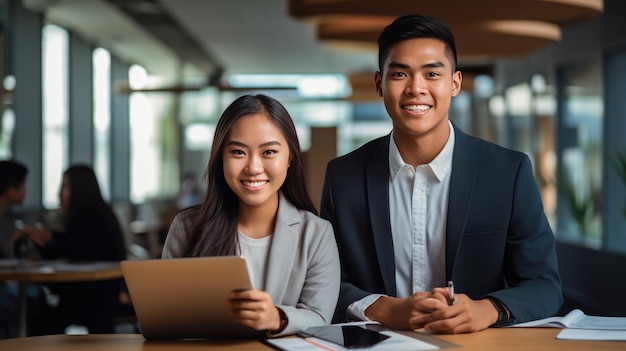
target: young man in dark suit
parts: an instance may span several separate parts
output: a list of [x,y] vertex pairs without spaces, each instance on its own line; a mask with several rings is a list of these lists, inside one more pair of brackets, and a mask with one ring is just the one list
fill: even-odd
[[[461,90],[462,74],[458,71],[454,37],[447,25],[439,19],[418,15],[407,15],[399,18],[385,28],[379,38],[379,71],[375,73],[375,86],[393,123],[392,132],[330,162],[327,167],[320,215],[332,222],[339,248],[342,267],[342,286],[334,321],[373,319],[395,329],[424,329],[444,333],[470,332],[552,316],[562,304],[561,284],[557,266],[554,236],[545,215],[529,158],[525,155],[467,135],[451,123],[448,116],[451,100]],[[453,281],[457,292],[453,300],[445,286],[448,281]]]

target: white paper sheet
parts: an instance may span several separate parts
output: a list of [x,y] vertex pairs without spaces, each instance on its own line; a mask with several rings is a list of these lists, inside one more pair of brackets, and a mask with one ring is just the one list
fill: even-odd
[[551,317],[533,321],[513,325],[510,327],[548,327],[565,328],[586,329],[609,330],[621,330],[626,331],[626,317],[588,316],[578,309],[570,311],[566,316],[560,317]]
[[557,339],[570,340],[586,340],[619,341],[626,341],[626,330],[605,330],[583,329],[564,329],[558,333],[556,337]]

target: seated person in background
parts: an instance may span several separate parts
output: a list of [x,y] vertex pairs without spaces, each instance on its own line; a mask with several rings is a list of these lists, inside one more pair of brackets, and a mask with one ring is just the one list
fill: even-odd
[[[502,326],[555,315],[563,301],[553,233],[546,218],[529,158],[524,154],[466,135],[449,121],[450,100],[460,92],[462,77],[457,65],[454,37],[448,26],[436,18],[418,15],[408,15],[398,18],[385,28],[379,38],[379,71],[374,74],[375,89],[382,98],[393,125],[391,133],[368,143],[349,154],[328,162],[321,205],[321,215],[332,222],[342,262],[342,286],[335,320],[374,320],[394,329],[424,329],[444,333],[474,332],[493,326]],[[456,303],[452,305],[445,283],[453,280],[457,292]]]
[[[15,224],[22,222],[14,212],[15,207],[22,205],[26,194],[26,179],[28,171],[26,166],[15,160],[0,161],[0,259],[8,259],[29,257],[32,249],[26,245],[28,241],[19,240],[13,241],[19,227]],[[0,282],[0,338],[17,337],[19,294],[17,284],[13,282]],[[46,301],[46,296],[40,284],[30,283],[26,285],[27,308],[28,320],[39,320],[49,307]],[[29,323],[29,335],[34,329],[33,325]]]
[[[13,237],[16,231],[15,222],[16,219],[12,212],[13,208],[22,204],[26,193],[25,186],[26,178],[28,171],[24,165],[18,162],[11,160],[4,160],[0,162],[0,259],[6,259],[14,257],[14,242]],[[11,337],[12,331],[17,324],[17,317],[18,295],[16,287],[4,282],[0,281],[0,338]]]
[[26,178],[28,171],[27,167],[17,161],[9,160],[0,161],[0,259],[14,257],[14,235],[16,231],[15,223],[16,219],[12,212],[13,208],[22,204],[26,194]]
[[246,95],[235,100],[224,112],[218,122],[206,172],[207,190],[202,204],[179,212],[174,219],[165,242],[162,258],[238,255],[245,257],[254,290],[233,291],[228,302],[233,316],[237,321],[254,329],[267,332],[269,336],[292,334],[312,326],[329,324],[337,301],[340,280],[338,252],[330,223],[318,217],[315,208],[306,191],[300,147],[293,121],[286,110],[278,101],[263,95]]
[[[82,165],[75,165],[64,172],[60,193],[60,208],[62,216],[63,232],[52,231],[48,229],[34,226],[25,227],[20,233],[27,236],[36,245],[41,256],[46,259],[66,259],[70,261],[120,261],[126,258],[126,248],[121,227],[112,209],[102,198],[98,183],[92,168]],[[103,281],[49,284],[50,290],[61,298],[50,321],[50,329],[43,332],[62,333],[69,324],[85,325],[91,333],[114,333],[113,318],[119,303],[119,296],[121,285],[120,279]]]
[[193,206],[200,204],[202,201],[202,194],[194,176],[190,173],[186,173],[181,182],[179,194],[177,198],[176,203],[178,210],[181,210]]

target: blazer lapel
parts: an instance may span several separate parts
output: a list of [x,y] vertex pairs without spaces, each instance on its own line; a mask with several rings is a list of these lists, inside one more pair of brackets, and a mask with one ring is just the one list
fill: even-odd
[[477,167],[471,160],[470,146],[468,136],[455,127],[455,142],[450,182],[446,237],[446,276],[447,280],[452,279],[452,273],[457,253],[467,220],[470,203],[474,188],[477,171]]
[[284,297],[287,286],[287,281],[291,273],[291,269],[293,265],[299,237],[301,217],[295,208],[280,191],[279,205],[273,237],[269,255],[264,290],[270,294],[275,299],[274,303],[280,304]]
[[367,164],[366,169],[366,175],[368,206],[372,229],[379,265],[386,291],[392,296],[396,296],[395,271],[395,259],[394,255],[389,212],[389,194],[388,190],[389,174],[388,159],[390,134],[386,138],[382,138],[377,148]]

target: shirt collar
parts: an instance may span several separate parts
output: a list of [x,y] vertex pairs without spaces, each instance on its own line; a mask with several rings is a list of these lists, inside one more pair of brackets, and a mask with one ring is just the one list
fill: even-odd
[[[431,163],[428,164],[436,177],[440,181],[444,177],[451,168],[452,164],[452,159],[455,140],[455,133],[451,122],[448,120],[450,132],[449,137],[444,147]],[[393,137],[393,130],[390,138],[389,153],[389,167],[391,180],[395,179],[396,176],[402,167],[406,165],[411,167],[413,170],[413,167],[404,162],[400,154],[397,146]]]
[[400,154],[394,139],[393,136],[393,130],[390,137],[389,154],[389,164],[390,174],[391,180],[394,180],[397,174],[400,170],[406,164],[403,160]]

